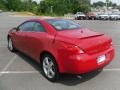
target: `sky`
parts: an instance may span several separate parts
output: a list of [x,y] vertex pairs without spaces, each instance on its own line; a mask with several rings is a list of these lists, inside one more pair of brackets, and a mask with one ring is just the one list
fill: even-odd
[[35,1],[38,3],[42,0],[32,0]]
[[[109,0],[111,1],[119,5],[120,5],[120,0]],[[91,3],[99,1],[101,1],[105,2],[107,0],[91,0]],[[34,0],[32,1],[37,1],[39,4],[40,0]]]

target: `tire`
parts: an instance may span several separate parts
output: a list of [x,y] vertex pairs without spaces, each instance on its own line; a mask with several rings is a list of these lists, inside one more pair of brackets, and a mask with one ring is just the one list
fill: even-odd
[[77,20],[80,20],[80,17],[77,17]]
[[84,18],[82,17],[80,17],[80,20],[84,20]]
[[50,55],[48,54],[44,54],[42,58],[42,66],[41,64],[42,68],[42,72],[45,77],[46,78],[50,81],[53,82],[57,81],[59,77],[58,67],[56,62],[54,58]]
[[75,17],[75,20],[78,20],[78,17]]
[[83,20],[86,20],[86,17],[83,17]]
[[77,18],[76,16],[76,20],[79,20],[78,16]]
[[10,38],[8,38],[8,48],[11,52],[15,52],[16,50],[13,45],[12,39]]

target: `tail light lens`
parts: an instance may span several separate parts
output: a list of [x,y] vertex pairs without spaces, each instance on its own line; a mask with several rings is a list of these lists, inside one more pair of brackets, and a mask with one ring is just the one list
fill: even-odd
[[75,45],[67,43],[63,43],[64,48],[71,53],[76,54],[84,54],[85,52],[79,47]]
[[79,54],[83,54],[85,52],[77,46],[69,46],[71,47],[67,46],[69,47],[65,48],[71,52],[77,54],[75,53]]
[[111,41],[110,45],[112,46],[113,44]]

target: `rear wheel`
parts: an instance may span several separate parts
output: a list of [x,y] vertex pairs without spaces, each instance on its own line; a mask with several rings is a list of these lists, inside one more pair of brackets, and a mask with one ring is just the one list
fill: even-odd
[[50,81],[55,82],[58,78],[59,76],[57,63],[56,63],[54,58],[50,55],[49,54],[45,54],[42,59],[42,71],[45,77]]

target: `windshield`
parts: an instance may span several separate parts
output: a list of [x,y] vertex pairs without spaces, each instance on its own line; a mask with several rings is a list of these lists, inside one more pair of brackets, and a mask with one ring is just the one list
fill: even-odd
[[55,29],[59,31],[66,30],[76,29],[80,29],[80,25],[76,23],[72,22],[74,21],[66,20],[46,20],[48,23],[52,25]]

